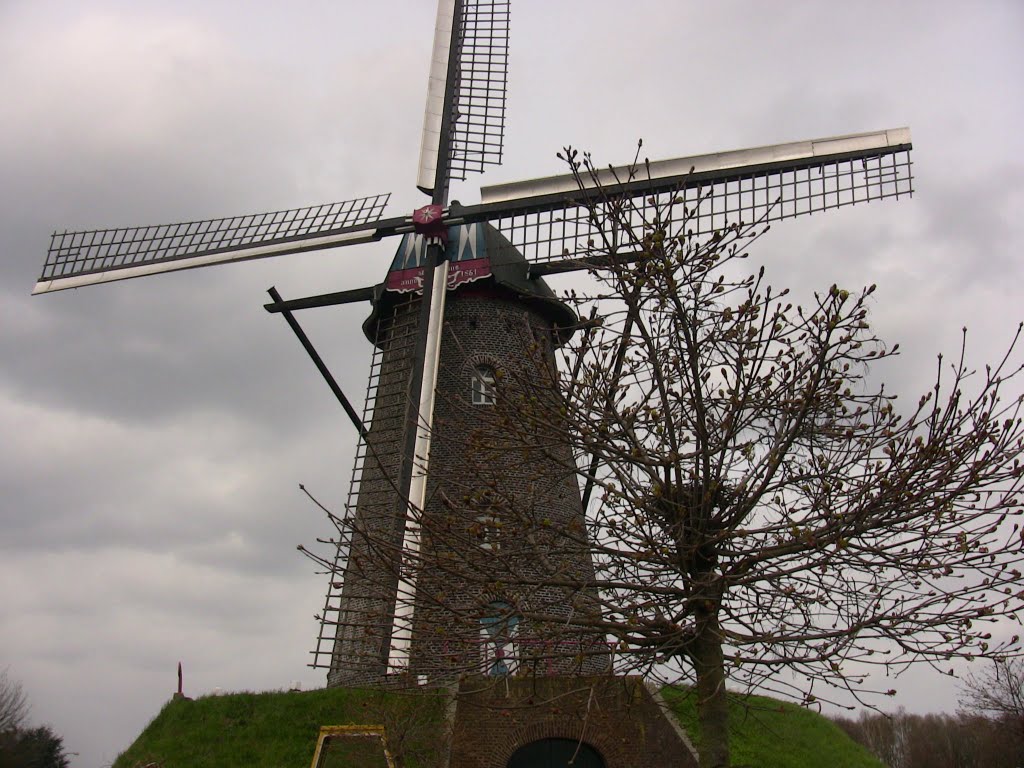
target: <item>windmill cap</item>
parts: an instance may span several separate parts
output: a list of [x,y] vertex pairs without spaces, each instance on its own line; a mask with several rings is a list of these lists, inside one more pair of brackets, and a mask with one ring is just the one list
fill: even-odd
[[[478,289],[491,286],[511,298],[528,304],[545,317],[554,330],[556,343],[560,345],[570,338],[579,321],[575,311],[559,298],[542,277],[530,277],[528,260],[494,226],[484,223],[452,226],[449,230],[449,240],[446,254],[453,266],[464,270],[471,276],[448,290],[454,294],[466,285]],[[400,243],[386,281],[374,287],[371,315],[363,322],[363,334],[374,344],[376,327],[381,314],[390,310],[407,290],[394,290],[395,285],[410,284],[422,275],[423,239],[407,234]]]

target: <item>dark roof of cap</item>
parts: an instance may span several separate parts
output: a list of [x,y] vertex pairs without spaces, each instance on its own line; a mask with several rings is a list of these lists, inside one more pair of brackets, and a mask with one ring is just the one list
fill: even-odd
[[[498,230],[488,223],[483,223],[487,259],[490,261],[491,275],[478,281],[457,287],[454,292],[466,287],[477,288],[492,284],[511,297],[529,304],[547,318],[555,330],[557,343],[562,344],[570,338],[578,321],[576,313],[565,303],[559,299],[543,278],[529,276],[529,262]],[[371,313],[363,324],[364,335],[373,343],[377,321],[382,311],[396,303],[403,294],[387,291],[385,283],[374,286]]]

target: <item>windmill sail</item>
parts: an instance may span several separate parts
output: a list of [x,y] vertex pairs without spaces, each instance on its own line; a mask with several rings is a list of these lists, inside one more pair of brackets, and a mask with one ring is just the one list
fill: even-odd
[[[351,554],[357,505],[361,511],[363,530],[354,543],[356,550],[366,545],[364,537],[393,525],[395,510],[394,494],[400,469],[401,451],[405,427],[402,409],[411,372],[412,351],[416,340],[418,301],[414,295],[407,295],[397,303],[392,314],[371,323],[373,351],[362,420],[372,431],[359,437],[343,519],[335,546],[331,576],[311,667],[343,668],[358,677],[375,678],[386,655],[383,616],[393,609],[397,580],[390,573],[379,579],[341,578]],[[341,600],[344,591],[348,600]]]
[[[685,226],[695,235],[709,235],[733,223],[766,223],[865,202],[911,195],[913,191],[910,130],[902,128],[812,140],[654,162],[636,167],[632,176],[629,168],[605,169],[592,178],[584,172],[579,178],[572,174],[482,188],[482,205],[465,212],[466,220],[475,220],[479,210],[487,211],[493,223],[533,264],[547,264],[586,255],[596,231],[591,221],[594,207],[629,199],[637,221],[650,217],[654,205],[662,206],[669,196],[679,201],[692,216]],[[566,271],[553,266],[540,272]]]
[[451,143],[450,178],[465,179],[468,172],[484,172],[485,166],[500,164],[502,159],[506,106],[509,30],[509,0],[477,0],[463,4],[463,30],[458,53],[458,80]]
[[390,196],[386,194],[296,209],[180,223],[126,228],[54,233],[41,276],[34,290],[35,294],[146,275],[372,240],[380,237],[373,224],[378,222]]
[[[440,224],[441,208],[447,203],[450,179],[500,160],[504,123],[504,97],[507,66],[508,4],[502,0],[443,0],[439,3],[424,125],[418,187],[431,196],[432,206],[417,211],[412,218],[431,236],[427,249],[415,357],[406,412],[407,429],[398,488],[406,514],[398,528],[404,531],[401,552],[415,554],[419,547],[419,530],[414,516],[426,503],[435,395],[437,386],[449,264],[444,258],[441,240],[431,228]],[[395,604],[388,665],[395,671],[409,667],[414,601],[400,601]],[[398,583],[398,598],[403,589],[415,594],[417,573],[403,568]]]
[[[639,166],[632,177],[630,168],[601,171],[596,179],[572,174],[482,188],[483,204],[472,206],[452,206],[445,219],[452,226],[491,222],[529,259],[533,276],[595,267],[587,258],[592,252],[590,241],[598,234],[591,217],[603,206],[629,201],[625,207],[637,221],[651,219],[651,206],[662,206],[670,196],[681,201],[675,213],[687,209],[685,229],[703,237],[735,223],[761,224],[870,201],[911,196],[913,192],[910,130],[902,128],[660,161]],[[271,311],[324,306],[369,298],[373,289],[366,289],[309,297],[266,307]],[[423,238],[408,236],[403,252],[418,254],[403,280],[422,281]],[[387,234],[410,233],[411,227],[389,230]]]
[[[467,173],[484,171],[486,166],[500,164],[502,159],[505,121],[510,9],[508,0],[443,0],[439,4],[424,120],[417,187],[429,195],[434,191],[439,160],[447,160],[445,180],[466,178]],[[446,112],[444,105],[445,91],[450,82],[453,89],[450,111]],[[456,37],[451,36],[458,20]]]

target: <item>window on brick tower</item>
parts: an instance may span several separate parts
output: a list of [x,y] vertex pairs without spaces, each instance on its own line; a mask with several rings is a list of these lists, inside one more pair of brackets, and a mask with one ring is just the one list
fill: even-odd
[[496,374],[494,368],[484,365],[476,367],[473,372],[471,381],[472,401],[473,405],[494,405],[496,396],[495,389]]
[[470,530],[471,534],[475,536],[481,549],[492,552],[498,551],[499,546],[498,535],[500,527],[500,523],[492,513],[485,513],[477,516]]
[[485,614],[480,620],[483,653],[484,673],[490,676],[506,676],[515,672],[518,662],[515,646],[519,619],[512,606],[505,602],[497,601],[489,604]]

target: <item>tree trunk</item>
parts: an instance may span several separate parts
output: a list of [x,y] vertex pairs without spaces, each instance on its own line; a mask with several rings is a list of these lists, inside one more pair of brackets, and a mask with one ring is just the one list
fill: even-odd
[[697,623],[697,633],[692,646],[691,656],[696,676],[697,708],[700,731],[699,748],[700,768],[728,768],[730,762],[729,739],[728,704],[726,693],[722,637],[717,615],[712,613],[699,617]]

